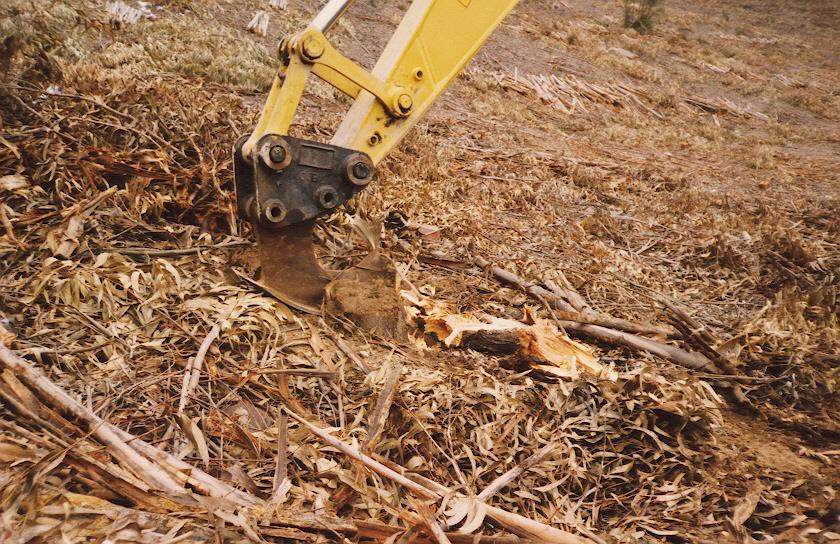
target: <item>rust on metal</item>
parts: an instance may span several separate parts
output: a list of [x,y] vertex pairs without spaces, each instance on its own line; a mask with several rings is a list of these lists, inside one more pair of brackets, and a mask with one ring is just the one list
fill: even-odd
[[315,220],[313,219],[278,229],[273,229],[255,225],[257,235],[259,254],[262,271],[259,283],[271,294],[286,304],[299,310],[315,314],[320,311],[326,286],[331,280],[330,276],[319,264],[314,253],[313,232]]

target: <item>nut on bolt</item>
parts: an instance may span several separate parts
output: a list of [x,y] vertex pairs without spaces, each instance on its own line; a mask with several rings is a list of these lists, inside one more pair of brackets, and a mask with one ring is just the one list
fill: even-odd
[[307,58],[312,59],[316,59],[322,56],[325,49],[323,44],[320,40],[313,36],[309,36],[304,39],[302,46],[302,51]]
[[411,96],[407,93],[403,93],[398,96],[396,100],[396,108],[400,113],[404,114],[408,114],[413,106],[413,100]]
[[413,101],[410,95],[406,94],[402,94],[399,98],[398,103],[401,110],[406,111],[410,110],[413,105]]
[[352,171],[355,178],[362,179],[367,179],[370,175],[370,170],[367,164],[363,162],[358,162],[353,165],[353,169]]
[[282,136],[271,134],[263,137],[258,144],[258,154],[263,163],[270,168],[277,170],[281,170],[287,167],[291,163],[292,159],[291,149],[287,141]]
[[269,152],[269,156],[272,162],[277,163],[281,163],[285,160],[286,156],[286,149],[281,145],[275,145],[270,148]]
[[365,186],[371,181],[374,171],[374,166],[372,160],[365,154],[359,153],[355,153],[348,156],[345,160],[345,173],[348,180],[353,184],[357,186]]

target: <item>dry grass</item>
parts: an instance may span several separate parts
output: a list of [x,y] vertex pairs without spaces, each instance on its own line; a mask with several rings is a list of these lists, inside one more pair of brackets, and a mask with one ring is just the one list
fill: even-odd
[[267,90],[271,83],[275,61],[265,47],[244,38],[244,33],[219,25],[207,25],[207,18],[187,13],[165,16],[157,20],[145,21],[128,27],[115,34],[112,41],[86,60],[106,68],[116,69],[135,77],[142,77],[155,73],[167,73],[256,90]]

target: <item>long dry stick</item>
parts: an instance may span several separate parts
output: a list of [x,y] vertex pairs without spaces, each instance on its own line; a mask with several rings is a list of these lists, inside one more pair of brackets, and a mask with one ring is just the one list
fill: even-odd
[[61,389],[54,384],[38,369],[0,343],[0,362],[15,373],[19,379],[38,392],[60,410],[85,423],[91,433],[104,444],[108,446],[117,459],[132,470],[137,477],[154,487],[175,494],[185,494],[183,486],[153,463],[133,449],[103,420],[91,412]]
[[636,351],[647,352],[685,367],[695,370],[705,370],[713,372],[719,372],[711,360],[700,353],[687,351],[680,348],[659,342],[636,335],[596,325],[582,324],[569,321],[560,321],[560,325],[568,332],[583,335],[603,341],[622,345]]
[[602,315],[592,310],[579,294],[570,289],[562,289],[549,282],[545,283],[553,288],[549,290],[525,280],[512,272],[496,266],[492,266],[487,260],[480,257],[475,257],[472,262],[480,268],[489,270],[495,279],[502,283],[514,286],[540,301],[544,301],[552,308],[561,312],[557,317],[564,320],[572,321],[583,324],[593,324],[635,334],[646,334],[664,336],[673,336],[675,331],[670,328],[636,323],[606,315]]
[[[378,474],[395,482],[421,497],[440,500],[444,494],[432,490],[409,478],[405,475],[366,455],[354,447],[343,442],[296,414],[286,409],[290,416],[327,444],[334,447],[346,455],[360,462]],[[513,528],[532,536],[545,542],[559,544],[593,544],[592,540],[575,535],[514,513],[508,512],[497,507],[485,505],[489,516],[505,526]],[[454,491],[437,483],[435,487],[444,488],[447,494],[454,494]],[[473,500],[464,497],[460,497],[466,500]]]
[[662,297],[655,298],[676,316],[678,322],[678,326],[684,333],[686,340],[693,338],[699,345],[702,351],[721,369],[728,374],[733,375],[741,374],[736,367],[715,348],[718,343],[705,326],[693,318],[684,310],[675,304]]

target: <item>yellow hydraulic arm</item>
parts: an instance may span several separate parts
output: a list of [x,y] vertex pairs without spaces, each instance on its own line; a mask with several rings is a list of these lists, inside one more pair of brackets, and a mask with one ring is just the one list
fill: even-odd
[[286,135],[310,72],[356,100],[330,143],[366,152],[376,164],[381,161],[419,119],[481,47],[496,27],[516,4],[518,0],[415,0],[410,6],[372,71],[368,72],[333,48],[324,35],[354,0],[330,0],[306,30],[280,43],[281,56],[287,64],[285,72],[276,78],[259,121],[245,148],[246,154],[262,136],[269,133]]
[[[518,0],[414,0],[370,73],[337,51],[324,35],[354,0],[330,0],[305,30],[282,40],[278,49],[282,64],[253,133],[238,140],[233,152],[239,213],[255,224],[262,263],[262,283],[283,300],[303,310],[317,311],[330,276],[318,266],[310,244],[314,217],[327,213],[353,196],[372,180],[375,166],[394,148],[476,53]],[[312,73],[355,100],[330,143],[311,142],[287,136],[306,83]]]

